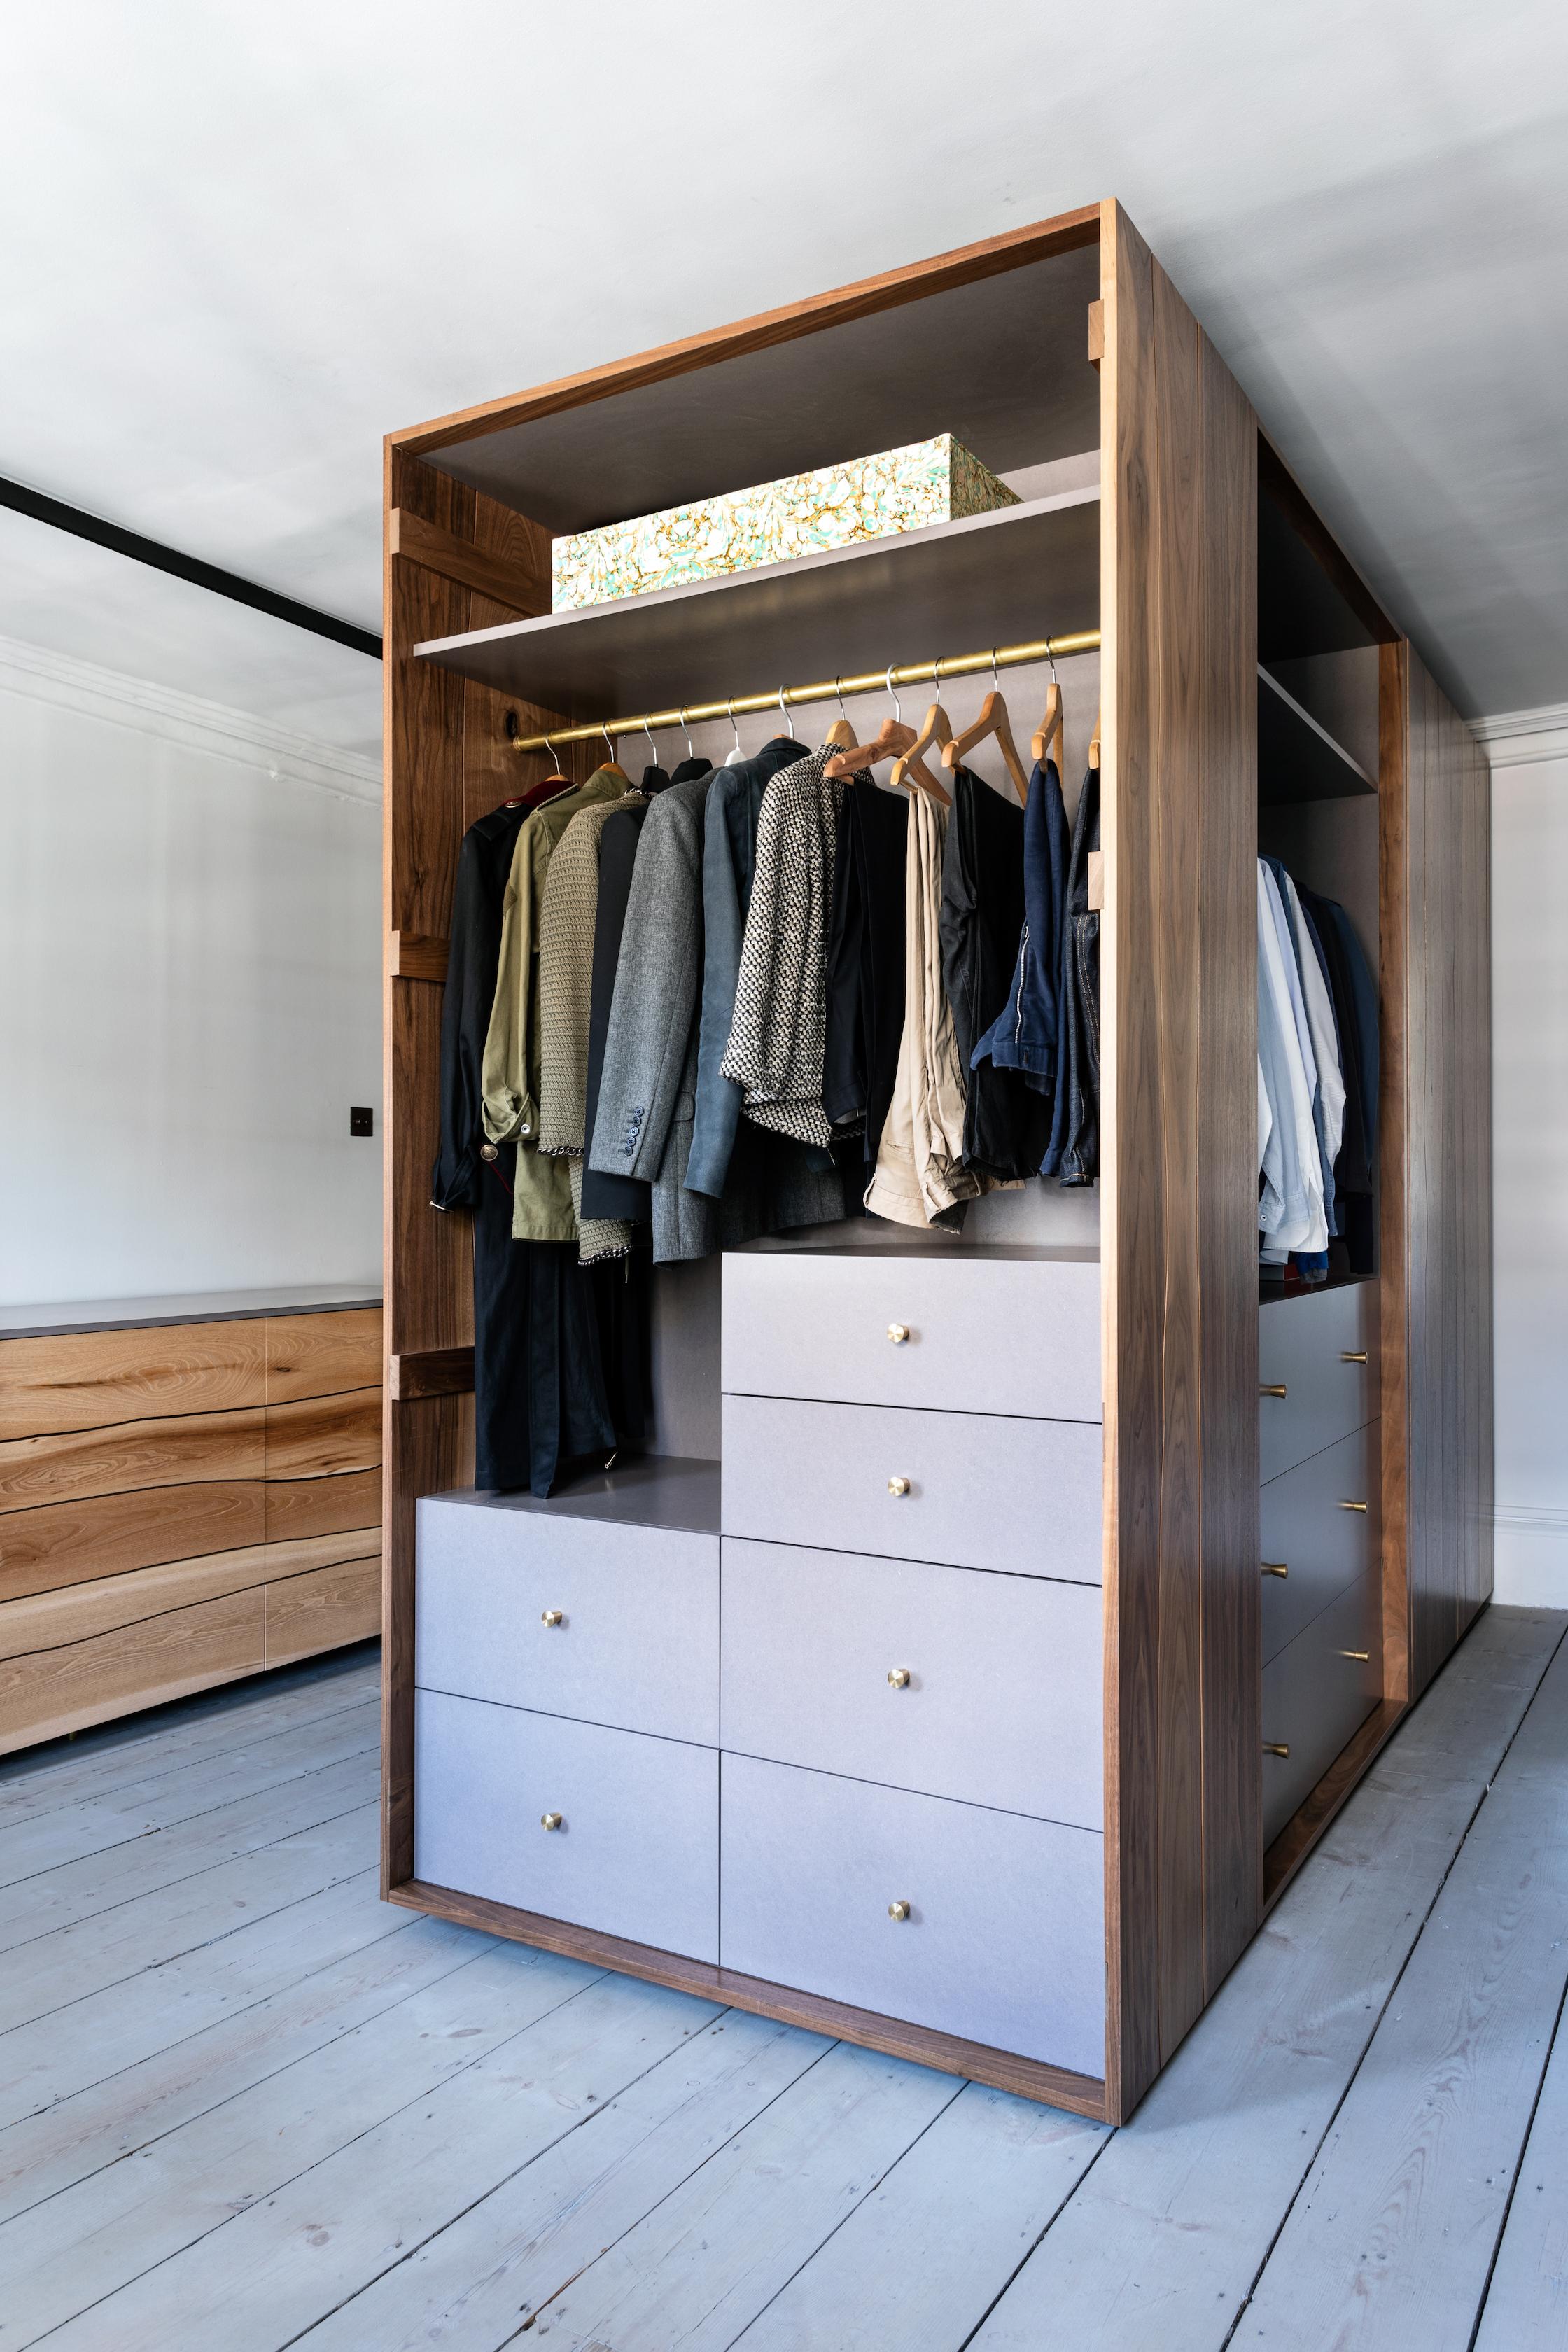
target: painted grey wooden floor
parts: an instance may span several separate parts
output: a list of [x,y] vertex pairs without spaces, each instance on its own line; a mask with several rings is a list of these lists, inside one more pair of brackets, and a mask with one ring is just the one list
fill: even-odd
[[1568,2340],[1568,1616],[1491,1610],[1397,1738],[1130,2126],[1117,2133],[809,2035],[381,1906],[374,1880],[376,1659],[363,1651],[193,1703],[0,1767],[0,2352],[44,2342],[62,2352],[389,2352],[550,2344],[584,2352],[1215,2352],[1229,2345],[1308,2352],[1528,2352]]

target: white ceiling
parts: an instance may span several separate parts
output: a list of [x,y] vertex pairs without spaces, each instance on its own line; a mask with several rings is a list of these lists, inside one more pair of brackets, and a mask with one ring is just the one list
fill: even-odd
[[[1196,310],[1327,516],[1468,709],[1497,712],[1568,696],[1568,11],[1527,1],[1101,1],[1091,10],[1006,0],[963,13],[938,1],[728,0],[447,1],[438,10],[406,0],[58,0],[8,15],[0,102],[0,225],[6,261],[0,336],[0,471],[368,626],[379,626],[380,436],[394,428],[1102,196],[1119,195]],[[32,639],[361,745],[378,725],[374,665],[79,546],[11,522],[0,533],[0,635]]]

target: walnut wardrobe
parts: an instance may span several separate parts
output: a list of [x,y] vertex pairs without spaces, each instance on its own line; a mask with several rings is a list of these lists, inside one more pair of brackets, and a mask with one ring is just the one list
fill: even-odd
[[[1224,363],[1120,207],[1111,201],[390,436],[386,445],[384,1891],[386,1897],[1120,2122],[1134,2108],[1373,1756],[1489,1598],[1491,1581],[1488,773],[1470,733],[1310,507]],[[995,646],[1058,651],[1075,709],[1102,711],[1101,1180],[1067,1215],[1038,1183],[955,1239],[857,1222],[655,1274],[652,1450],[548,1501],[473,1493],[469,1224],[429,1207],[447,926],[464,828],[543,772],[541,733],[585,777],[602,723],[864,672],[945,680]],[[1373,1274],[1260,1297],[1258,1255],[1256,858],[1264,850],[1346,907],[1377,979],[1381,1063]],[[551,538],[951,431],[1021,498],[1002,511],[688,588],[552,614]]]

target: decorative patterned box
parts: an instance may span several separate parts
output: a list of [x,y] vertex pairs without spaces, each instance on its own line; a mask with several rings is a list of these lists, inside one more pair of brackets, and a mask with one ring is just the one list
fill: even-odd
[[1016,495],[948,434],[917,444],[555,541],[552,549],[552,608],[557,611],[579,608],[900,533],[1020,503]]

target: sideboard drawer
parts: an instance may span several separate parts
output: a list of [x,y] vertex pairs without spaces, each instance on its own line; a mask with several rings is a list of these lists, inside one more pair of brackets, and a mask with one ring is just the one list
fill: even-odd
[[983,1256],[972,1248],[941,1254],[874,1250],[737,1252],[725,1256],[722,1276],[722,1386],[727,1391],[1096,1422],[1101,1418],[1100,1265],[1091,1257]]
[[721,1745],[753,1756],[1100,1830],[1102,1824],[1102,1607],[1097,1586],[725,1538],[722,1563]]
[[1264,1669],[1262,1680],[1262,1735],[1265,1742],[1288,1747],[1289,1757],[1263,1756],[1264,1843],[1272,1843],[1381,1698],[1381,1579],[1375,1571],[1364,1576],[1322,1612]]
[[1269,1302],[1259,1307],[1259,1389],[1284,1388],[1284,1396],[1259,1393],[1259,1476],[1266,1483],[1361,1427],[1380,1412],[1378,1366],[1378,1296],[1376,1284],[1365,1281]]
[[[415,1874],[417,1879],[710,1962],[717,1958],[718,1842],[718,1756],[715,1750],[421,1690],[416,1707]],[[545,1815],[560,1815],[560,1827],[545,1829]]]
[[727,1535],[1097,1583],[1101,1578],[1101,1433],[1100,1425],[731,1395],[723,1398],[723,1531]]
[[497,1503],[445,1496],[423,1499],[417,1506],[416,1683],[424,1687],[708,1745],[718,1744],[719,1538],[713,1534],[508,1509]]
[[[1094,1832],[725,1753],[723,1761],[721,1955],[722,1967],[1094,2076],[1104,2070],[1103,1840]],[[910,1906],[902,1921],[889,1915],[893,1903]]]
[[1376,1564],[1381,1538],[1380,1422],[1374,1421],[1265,1486],[1260,1490],[1260,1559],[1264,1663],[1268,1663],[1338,1595]]

